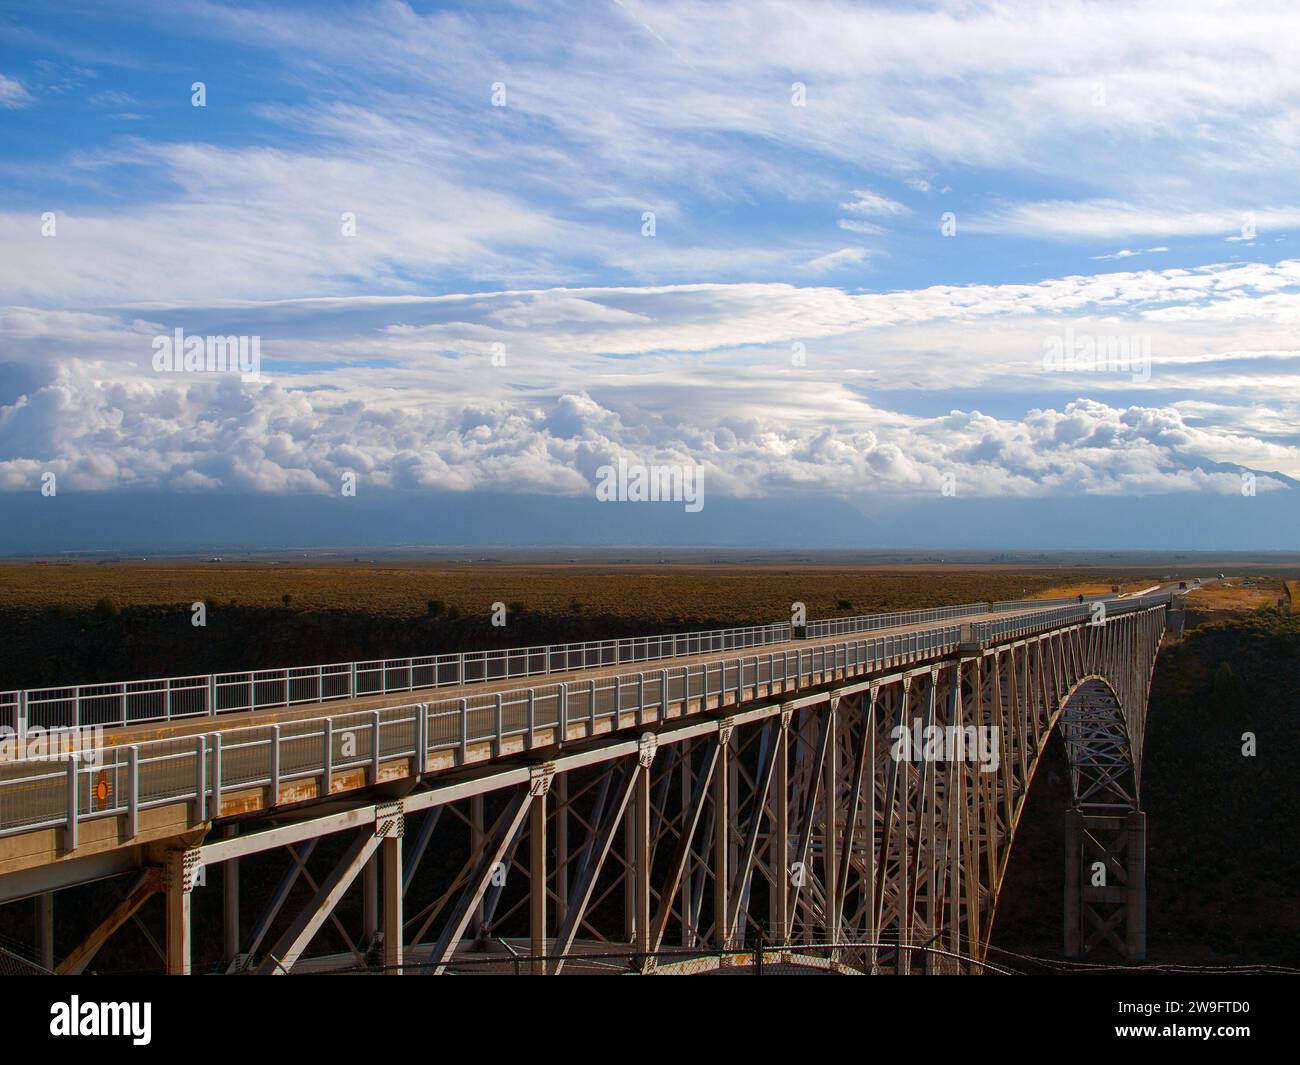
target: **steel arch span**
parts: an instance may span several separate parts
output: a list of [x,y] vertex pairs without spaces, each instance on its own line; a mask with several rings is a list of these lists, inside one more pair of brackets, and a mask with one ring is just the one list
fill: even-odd
[[[850,694],[832,693],[823,704],[801,708],[765,726],[774,755],[776,783],[743,772],[731,804],[739,827],[753,829],[743,807],[759,794],[775,830],[739,850],[738,878],[723,936],[708,928],[697,932],[722,947],[761,929],[782,942],[935,945],[947,950],[920,955],[930,972],[977,968],[984,958],[1017,823],[1052,729],[1061,726],[1070,765],[1072,799],[1067,846],[1066,953],[1079,954],[1106,940],[1133,960],[1145,951],[1144,816],[1140,811],[1141,748],[1150,680],[1165,625],[1163,609],[1035,635],[963,655],[953,662],[891,676]],[[918,960],[913,952],[869,946],[836,953],[865,971],[912,971]],[[750,882],[755,873],[766,883],[767,915],[755,911]],[[784,880],[772,855],[786,854]],[[761,751],[752,764],[765,768],[768,755]]]

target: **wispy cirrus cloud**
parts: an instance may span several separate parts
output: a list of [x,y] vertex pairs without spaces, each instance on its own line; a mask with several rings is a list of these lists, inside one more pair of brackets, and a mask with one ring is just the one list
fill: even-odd
[[[944,260],[982,271],[1025,259],[1025,241],[1079,242],[1081,263],[1133,238],[1194,241],[1238,236],[1249,214],[1266,235],[1297,227],[1292,178],[1300,165],[1300,61],[1294,10],[1281,2],[1256,5],[1250,19],[1234,19],[1215,5],[1148,0],[1128,5],[1069,2],[1030,12],[980,4],[849,8],[830,2],[785,6],[670,4],[464,12],[385,2],[342,11],[204,3],[188,6],[174,28],[273,56],[261,69],[282,71],[275,93],[241,91],[244,138],[231,139],[194,110],[181,138],[110,142],[96,129],[69,171],[69,179],[113,189],[114,211],[74,201],[64,208],[95,226],[96,270],[41,269],[22,298],[100,299],[93,276],[125,280],[114,260],[139,259],[139,235],[159,213],[187,245],[224,230],[231,261],[253,263],[268,294],[471,287],[498,276],[504,284],[607,281],[780,280],[815,262],[834,264],[848,284],[919,284],[915,254],[892,255],[909,276],[884,276],[880,251],[921,247],[945,210],[955,211],[962,239],[944,246]],[[366,213],[351,254],[338,254],[336,209]],[[148,108],[147,92],[104,84],[89,98],[132,97]],[[864,237],[869,256],[841,256],[845,231]],[[652,244],[639,236],[645,210],[664,221]],[[215,277],[234,286],[250,271],[243,265]],[[1069,184],[1071,197],[1043,197],[1045,186]],[[224,75],[212,84],[218,100],[235,90]],[[805,106],[794,106],[789,86],[806,85]],[[247,225],[229,210],[247,204]],[[29,198],[19,181],[10,203]]]
[[33,98],[19,81],[0,72],[0,108],[15,108],[27,106],[33,102]]
[[848,213],[872,216],[889,216],[909,213],[909,209],[904,204],[871,190],[856,189],[851,192],[852,200],[840,204],[840,209]]
[[[1227,240],[1255,239],[1258,233],[1277,233],[1300,228],[1300,206],[1258,206],[1238,201],[1238,205],[1208,210],[1189,205],[1186,209],[1173,209],[1167,206],[1148,206],[1115,200],[1093,201],[1043,201],[994,209],[967,221],[964,226],[973,232],[1043,238],[1057,241],[1108,240],[1135,237],[1215,237]],[[1097,258],[1123,258],[1140,252],[1129,251]],[[1150,248],[1147,252],[1168,251],[1168,248]]]

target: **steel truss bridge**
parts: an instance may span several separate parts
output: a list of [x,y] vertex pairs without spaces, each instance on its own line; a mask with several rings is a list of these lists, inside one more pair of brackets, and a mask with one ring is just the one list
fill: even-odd
[[[285,699],[245,699],[234,713],[211,701],[199,712],[132,717],[126,683],[94,759],[0,761],[0,904],[36,899],[36,963],[56,973],[87,972],[102,945],[160,893],[166,926],[154,943],[167,973],[190,973],[194,936],[222,944],[227,972],[282,973],[360,967],[392,973],[471,971],[498,950],[506,972],[599,971],[582,958],[623,952],[644,972],[684,972],[749,963],[760,942],[770,963],[816,956],[826,972],[982,972],[1017,823],[1050,735],[1059,727],[1070,770],[1064,926],[1067,955],[1083,955],[1104,944],[1135,961],[1145,954],[1145,818],[1140,801],[1143,733],[1154,661],[1167,628],[1182,629],[1181,600],[1163,591],[1142,596],[987,604],[707,634],[574,660],[564,648],[500,653],[507,666],[460,674],[379,694],[350,690],[303,700]],[[70,954],[55,958],[52,935],[60,891],[116,877],[121,899]],[[241,887],[240,867],[271,854],[286,868],[270,896]],[[195,929],[194,891],[221,892],[218,926]],[[29,740],[34,706],[65,696],[14,694]],[[313,938],[328,922],[346,954],[312,953]],[[347,927],[337,910],[350,891],[360,893],[361,927]],[[96,723],[78,688],[71,718],[83,729]],[[255,894],[261,903],[255,922],[240,901]]]

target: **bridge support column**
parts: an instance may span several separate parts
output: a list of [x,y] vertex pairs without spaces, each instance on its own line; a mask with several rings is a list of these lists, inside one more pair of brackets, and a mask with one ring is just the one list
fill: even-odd
[[[240,934],[239,879],[239,858],[232,858],[222,863],[223,875],[222,897],[223,901],[223,953],[227,962],[233,962],[239,953]],[[227,838],[237,836],[237,826],[231,826],[226,833]]]
[[1065,846],[1064,933],[1063,954],[1068,958],[1076,958],[1080,956],[1081,916],[1080,911],[1080,876],[1081,854],[1080,845],[1082,816],[1076,809],[1070,809],[1065,815]]
[[401,975],[403,962],[404,908],[402,838],[400,834],[386,835],[381,844],[381,852],[383,892],[383,957],[384,973],[392,975]]
[[768,938],[774,943],[784,945],[789,934],[790,922],[789,896],[790,878],[789,793],[789,746],[792,711],[783,709],[776,736],[774,753],[775,765],[770,797],[772,845],[770,860],[772,876]]
[[730,880],[731,872],[729,864],[730,848],[731,800],[730,795],[731,727],[720,729],[718,738],[719,750],[713,781],[714,829],[714,881],[713,886],[715,947],[724,951],[730,947],[730,931],[728,924],[730,909]]
[[651,949],[650,936],[650,871],[651,849],[650,827],[651,805],[650,772],[647,766],[637,777],[632,814],[634,828],[632,862],[627,873],[633,880],[633,903],[634,907],[633,936],[634,949],[644,959],[643,965],[651,960],[647,957]]
[[[548,869],[547,799],[555,779],[555,769],[551,763],[530,768],[529,799],[529,852],[528,879],[529,883],[530,975],[546,975],[549,969],[544,957],[547,953]],[[556,802],[556,817],[561,816],[562,804]],[[566,911],[561,910],[560,914],[562,919]]]
[[35,920],[36,926],[36,956],[38,964],[50,971],[54,970],[53,912],[54,908],[54,892],[45,892],[37,896]]
[[[695,911],[693,888],[696,866],[694,851],[687,845],[683,857],[683,873],[679,892],[682,917],[681,924],[681,947],[691,948],[695,941],[695,923],[689,918]],[[681,806],[684,811],[691,809],[694,790],[693,756],[697,748],[693,742],[687,741],[684,755],[680,760],[680,786]]]
[[[828,735],[824,766],[825,778],[822,785],[824,794],[822,836],[826,924],[825,933],[831,944],[839,941],[842,906],[840,897],[838,844],[839,826],[839,792],[841,765],[838,730],[840,698],[832,696],[828,706]],[[828,956],[833,961],[839,959],[836,951]]]
[[[476,794],[470,798],[470,854],[477,854],[484,843],[484,799],[482,794]],[[483,938],[486,912],[483,898],[480,896],[475,906],[467,930],[468,937],[477,941]]]
[[171,850],[166,853],[164,867],[164,881],[166,924],[165,951],[167,975],[189,975],[191,971],[191,894],[201,855],[199,850]]
[[379,931],[379,855],[375,854],[366,863],[363,873],[363,944],[367,948],[374,944]]
[[1130,961],[1143,961],[1146,956],[1146,906],[1145,813],[1136,810],[1125,814],[1090,815],[1074,809],[1067,813],[1066,826],[1067,859],[1065,893],[1064,952],[1066,957],[1088,956],[1099,944],[1106,944]]
[[529,894],[531,975],[546,975],[546,964],[543,959],[546,953],[547,875],[546,792],[532,795],[530,802],[529,851]]
[[1127,931],[1126,944],[1128,961],[1144,961],[1146,957],[1146,816],[1144,812],[1136,811],[1129,814],[1127,829],[1128,836],[1127,845]]
[[568,906],[569,858],[568,808],[569,796],[568,773],[560,773],[554,782],[556,796],[554,805],[555,837],[555,886],[556,906],[559,913],[565,912]]
[[636,886],[635,881],[637,865],[636,852],[636,808],[642,782],[638,780],[634,790],[633,802],[623,826],[623,856],[624,860],[623,895],[624,940],[630,945],[634,945],[636,941]]

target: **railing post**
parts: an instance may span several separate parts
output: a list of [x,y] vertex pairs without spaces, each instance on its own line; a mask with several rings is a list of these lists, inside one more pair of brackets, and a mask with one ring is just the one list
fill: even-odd
[[139,749],[137,745],[130,745],[127,749],[127,796],[128,800],[126,834],[127,838],[131,839],[138,835],[139,786],[138,759]]
[[428,704],[420,702],[417,706],[417,738],[416,742],[417,748],[414,776],[418,777],[425,772],[428,743]]
[[208,716],[216,716],[217,710],[217,701],[216,674],[208,674],[207,697],[207,704]]
[[206,738],[202,735],[197,735],[195,739],[194,746],[195,768],[195,821],[200,822],[206,821],[207,794],[206,781]]
[[271,729],[271,750],[270,755],[271,759],[270,774],[270,799],[269,806],[275,806],[279,804],[280,773],[280,728],[279,724],[272,724]]
[[536,700],[535,689],[529,688],[527,692],[527,742],[529,749],[535,745],[535,712],[536,708],[535,704]]
[[373,710],[371,714],[372,743],[371,760],[371,783],[376,785],[379,781],[380,763],[380,734],[381,722],[379,710]]
[[322,771],[321,794],[326,797],[331,793],[332,785],[333,719],[326,716],[323,720],[322,729]]
[[65,836],[65,850],[70,852],[76,849],[78,841],[78,825],[79,811],[77,755],[70,754],[65,764],[66,772],[66,788],[67,814]]
[[669,691],[668,670],[665,668],[660,670],[661,697],[660,704],[659,720],[663,721],[667,719],[669,706]]
[[560,687],[559,694],[559,732],[558,741],[563,742],[567,740],[568,728],[568,682],[563,682]]
[[221,732],[211,734],[212,764],[212,779],[210,787],[212,798],[211,814],[213,819],[221,818],[221,796],[223,784],[223,769],[222,765],[223,753]]
[[495,697],[495,704],[494,708],[495,716],[494,728],[495,732],[495,752],[498,757],[502,751],[504,727],[504,712],[503,693],[498,692]]
[[27,731],[27,690],[20,690],[17,695],[18,700],[16,714],[16,731],[17,739],[20,745],[25,742]]
[[[468,759],[468,702],[467,698],[461,698],[459,702],[460,718],[460,731],[461,765],[465,764]],[[463,668],[463,655],[462,657],[462,670]]]

